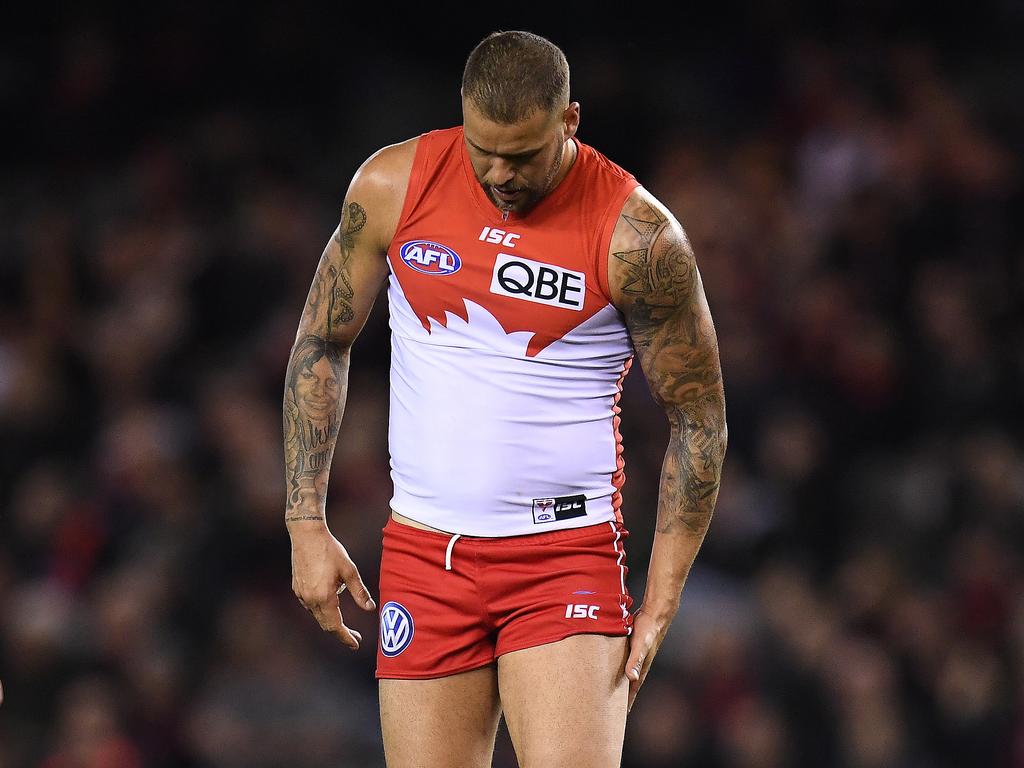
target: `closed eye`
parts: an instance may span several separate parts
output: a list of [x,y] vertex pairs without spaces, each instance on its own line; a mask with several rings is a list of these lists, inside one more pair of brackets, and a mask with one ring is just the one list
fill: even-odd
[[513,154],[499,154],[493,153],[480,147],[470,140],[466,139],[470,146],[479,154],[487,157],[492,156],[496,156],[507,161],[515,163],[523,163],[527,162],[539,154],[542,148],[537,149],[521,153]]

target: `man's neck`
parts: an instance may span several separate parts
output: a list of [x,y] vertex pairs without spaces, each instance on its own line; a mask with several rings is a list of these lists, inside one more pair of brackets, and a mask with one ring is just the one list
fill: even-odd
[[576,161],[579,150],[575,142],[570,138],[563,146],[562,160],[554,183],[552,189],[562,182]]

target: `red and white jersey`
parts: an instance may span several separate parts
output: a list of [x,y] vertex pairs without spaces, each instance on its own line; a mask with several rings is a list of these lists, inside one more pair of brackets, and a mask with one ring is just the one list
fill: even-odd
[[637,180],[592,148],[576,140],[578,157],[562,181],[528,213],[503,216],[476,180],[460,127],[429,132],[420,137],[399,224],[388,250],[390,320],[392,348],[389,438],[394,511],[439,530],[474,536],[512,536],[618,520],[624,474],[617,404],[633,352],[621,315],[609,300],[607,253],[615,221]]

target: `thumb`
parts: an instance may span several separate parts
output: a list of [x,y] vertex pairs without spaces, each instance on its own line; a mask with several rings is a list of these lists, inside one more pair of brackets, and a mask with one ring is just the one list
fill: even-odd
[[347,587],[356,603],[365,610],[370,611],[375,609],[376,605],[362,579],[357,571],[353,575],[345,580],[345,587]]
[[642,644],[638,642],[632,646],[630,654],[625,667],[625,676],[630,680],[635,682],[639,681],[645,657],[647,652],[646,649],[641,647]]

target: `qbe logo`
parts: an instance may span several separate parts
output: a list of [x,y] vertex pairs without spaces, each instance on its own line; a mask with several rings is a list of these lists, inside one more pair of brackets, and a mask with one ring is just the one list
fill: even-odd
[[578,311],[582,310],[585,296],[585,275],[579,272],[499,252],[495,261],[490,289],[492,293],[556,307]]
[[432,275],[448,275],[458,271],[462,265],[461,258],[450,248],[441,244],[424,240],[415,240],[403,244],[400,250],[400,255],[405,264],[419,272]]
[[380,615],[380,642],[383,655],[390,658],[401,654],[411,643],[414,633],[414,623],[410,612],[403,606],[397,602],[389,601],[382,607]]

